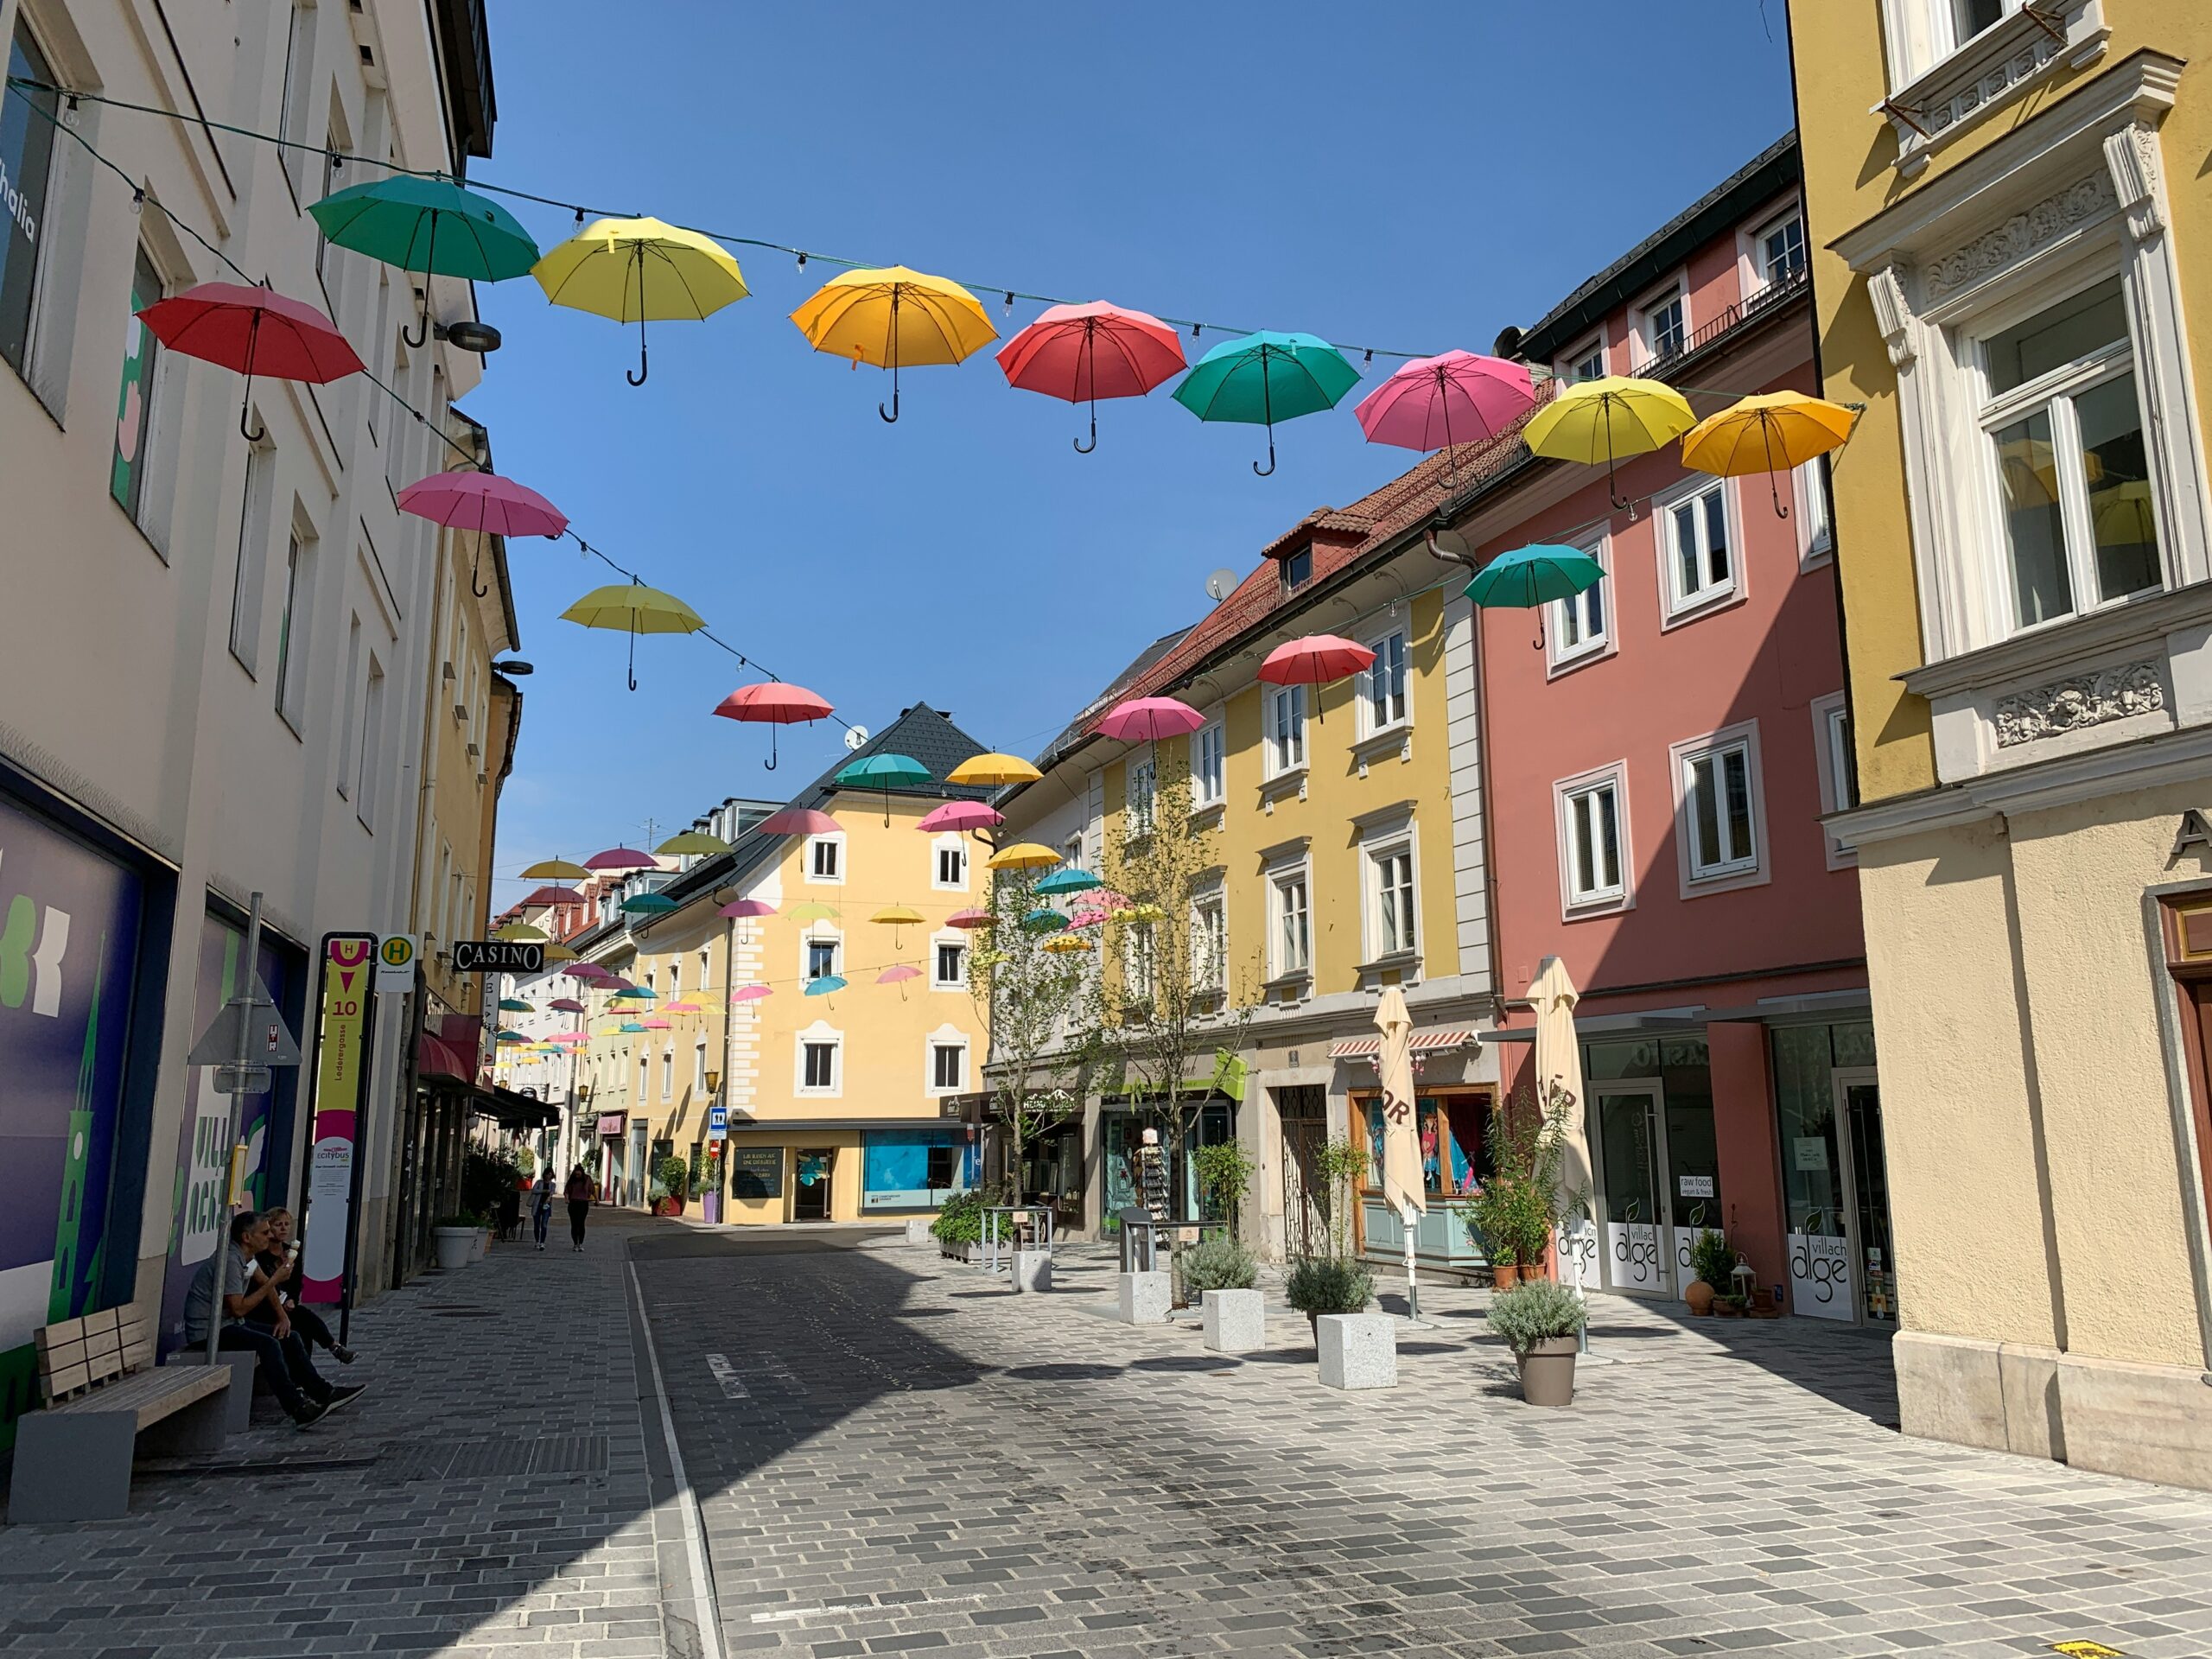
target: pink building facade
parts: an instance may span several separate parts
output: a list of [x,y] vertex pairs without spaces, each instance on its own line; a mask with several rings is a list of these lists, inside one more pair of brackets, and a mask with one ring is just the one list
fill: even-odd
[[[1674,443],[1605,471],[1517,455],[1493,469],[1449,517],[1478,563],[1531,543],[1587,550],[1606,572],[1591,593],[1535,611],[1478,611],[1497,976],[1508,1020],[1526,1034],[1530,984],[1555,956],[1579,989],[1594,1214],[1567,1268],[1589,1285],[1666,1299],[1681,1294],[1697,1230],[1718,1225],[1748,1261],[1767,1303],[1794,1313],[1881,1326],[1894,1320],[1877,1079],[1853,856],[1820,822],[1851,800],[1848,722],[1824,461],[1778,475],[1721,479],[1685,469]],[[1795,137],[1783,141],[1598,276],[1521,337],[1520,353],[1566,384],[1612,373],[1669,381],[1704,415],[1745,394],[1819,385]],[[1510,1092],[1529,1084],[1530,1048],[1509,1031],[1503,1065]]]

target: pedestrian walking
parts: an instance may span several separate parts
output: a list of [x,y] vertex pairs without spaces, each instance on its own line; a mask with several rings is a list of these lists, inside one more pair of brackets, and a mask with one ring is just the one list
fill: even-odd
[[586,1226],[594,1195],[593,1183],[582,1166],[579,1165],[574,1168],[564,1190],[569,1217],[573,1250],[580,1252],[583,1248]]
[[532,1192],[532,1217],[537,1249],[542,1253],[545,1249],[554,1201],[554,1187],[549,1165],[542,1170]]

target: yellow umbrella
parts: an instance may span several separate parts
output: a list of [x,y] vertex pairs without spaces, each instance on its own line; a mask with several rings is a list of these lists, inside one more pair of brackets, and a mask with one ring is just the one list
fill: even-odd
[[631,636],[628,682],[631,691],[639,688],[634,677],[634,640],[639,633],[695,632],[707,626],[704,620],[682,600],[634,582],[626,584],[613,584],[592,590],[562,613],[562,618],[591,628],[626,632]]
[[594,873],[584,866],[558,857],[539,861],[524,869],[520,874],[522,879],[543,881],[569,881],[588,880]]
[[694,830],[683,832],[662,842],[656,849],[657,854],[665,855],[718,854],[731,851],[730,844],[711,835]]
[[1602,459],[1608,467],[1608,485],[1613,506],[1624,509],[1628,504],[1612,486],[1616,459],[1649,453],[1691,428],[1696,420],[1686,400],[1674,389],[1656,381],[1609,376],[1567,387],[1529,421],[1522,434],[1530,450],[1537,455],[1595,465]]
[[841,913],[836,907],[823,902],[807,902],[796,906],[785,912],[787,919],[796,923],[839,920]]
[[1167,912],[1160,906],[1147,902],[1136,904],[1109,912],[1109,918],[1118,923],[1138,925],[1154,924],[1165,920]]
[[527,924],[517,923],[500,928],[494,935],[495,938],[503,942],[531,943],[545,941],[549,937],[543,931]]
[[1063,953],[1089,950],[1095,948],[1091,941],[1084,936],[1071,933],[1061,933],[1046,939],[1040,948],[1048,952]]
[[556,943],[547,943],[543,952],[543,959],[548,963],[563,963],[576,960],[578,953],[565,945]]
[[625,322],[637,321],[640,331],[640,368],[626,378],[633,386],[644,384],[648,373],[645,326],[648,320],[700,320],[749,293],[737,262],[727,251],[703,235],[650,219],[601,219],[542,256],[531,271],[550,302]]
[[978,753],[960,764],[946,775],[946,781],[959,785],[995,787],[1039,780],[1041,774],[1034,766],[1017,756],[1001,753]]
[[987,861],[992,870],[1017,870],[1047,868],[1061,861],[1060,855],[1049,848],[1033,842],[1015,844],[995,852]]
[[916,365],[956,364],[998,338],[982,305],[961,284],[901,266],[850,270],[828,282],[790,315],[816,349],[892,370],[894,394],[888,410],[878,410],[887,423],[899,418],[899,372],[902,363]]
[[1788,518],[1772,476],[1840,447],[1850,437],[1859,415],[1852,408],[1790,390],[1745,397],[1696,423],[1681,440],[1683,465],[1718,476],[1739,476],[1767,472],[1777,517]]
[[925,919],[918,911],[906,906],[893,906],[880,911],[870,918],[873,923],[897,925],[920,924]]

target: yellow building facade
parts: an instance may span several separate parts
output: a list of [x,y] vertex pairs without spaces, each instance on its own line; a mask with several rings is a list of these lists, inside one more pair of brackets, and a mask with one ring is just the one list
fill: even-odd
[[1895,1345],[1905,1430],[2143,1477],[2212,1487],[2212,1162],[2204,1016],[2212,997],[2212,567],[2201,386],[2212,369],[2212,200],[2201,171],[2212,146],[2212,10],[2182,0],[1794,1],[1790,23],[1823,366],[1829,396],[1866,406],[1857,435],[1831,462],[1859,804],[1831,823],[1857,848],[1883,1083],[1901,1321]]

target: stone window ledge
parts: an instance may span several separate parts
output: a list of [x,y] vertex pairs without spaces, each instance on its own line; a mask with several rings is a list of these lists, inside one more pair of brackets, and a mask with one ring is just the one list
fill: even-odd
[[2039,4],[2017,10],[1897,89],[1870,112],[1887,118],[1897,138],[1897,171],[1908,181],[1923,174],[1937,151],[2069,68],[2082,68],[2105,54],[2112,29],[2104,19],[2102,0],[2042,0]]

